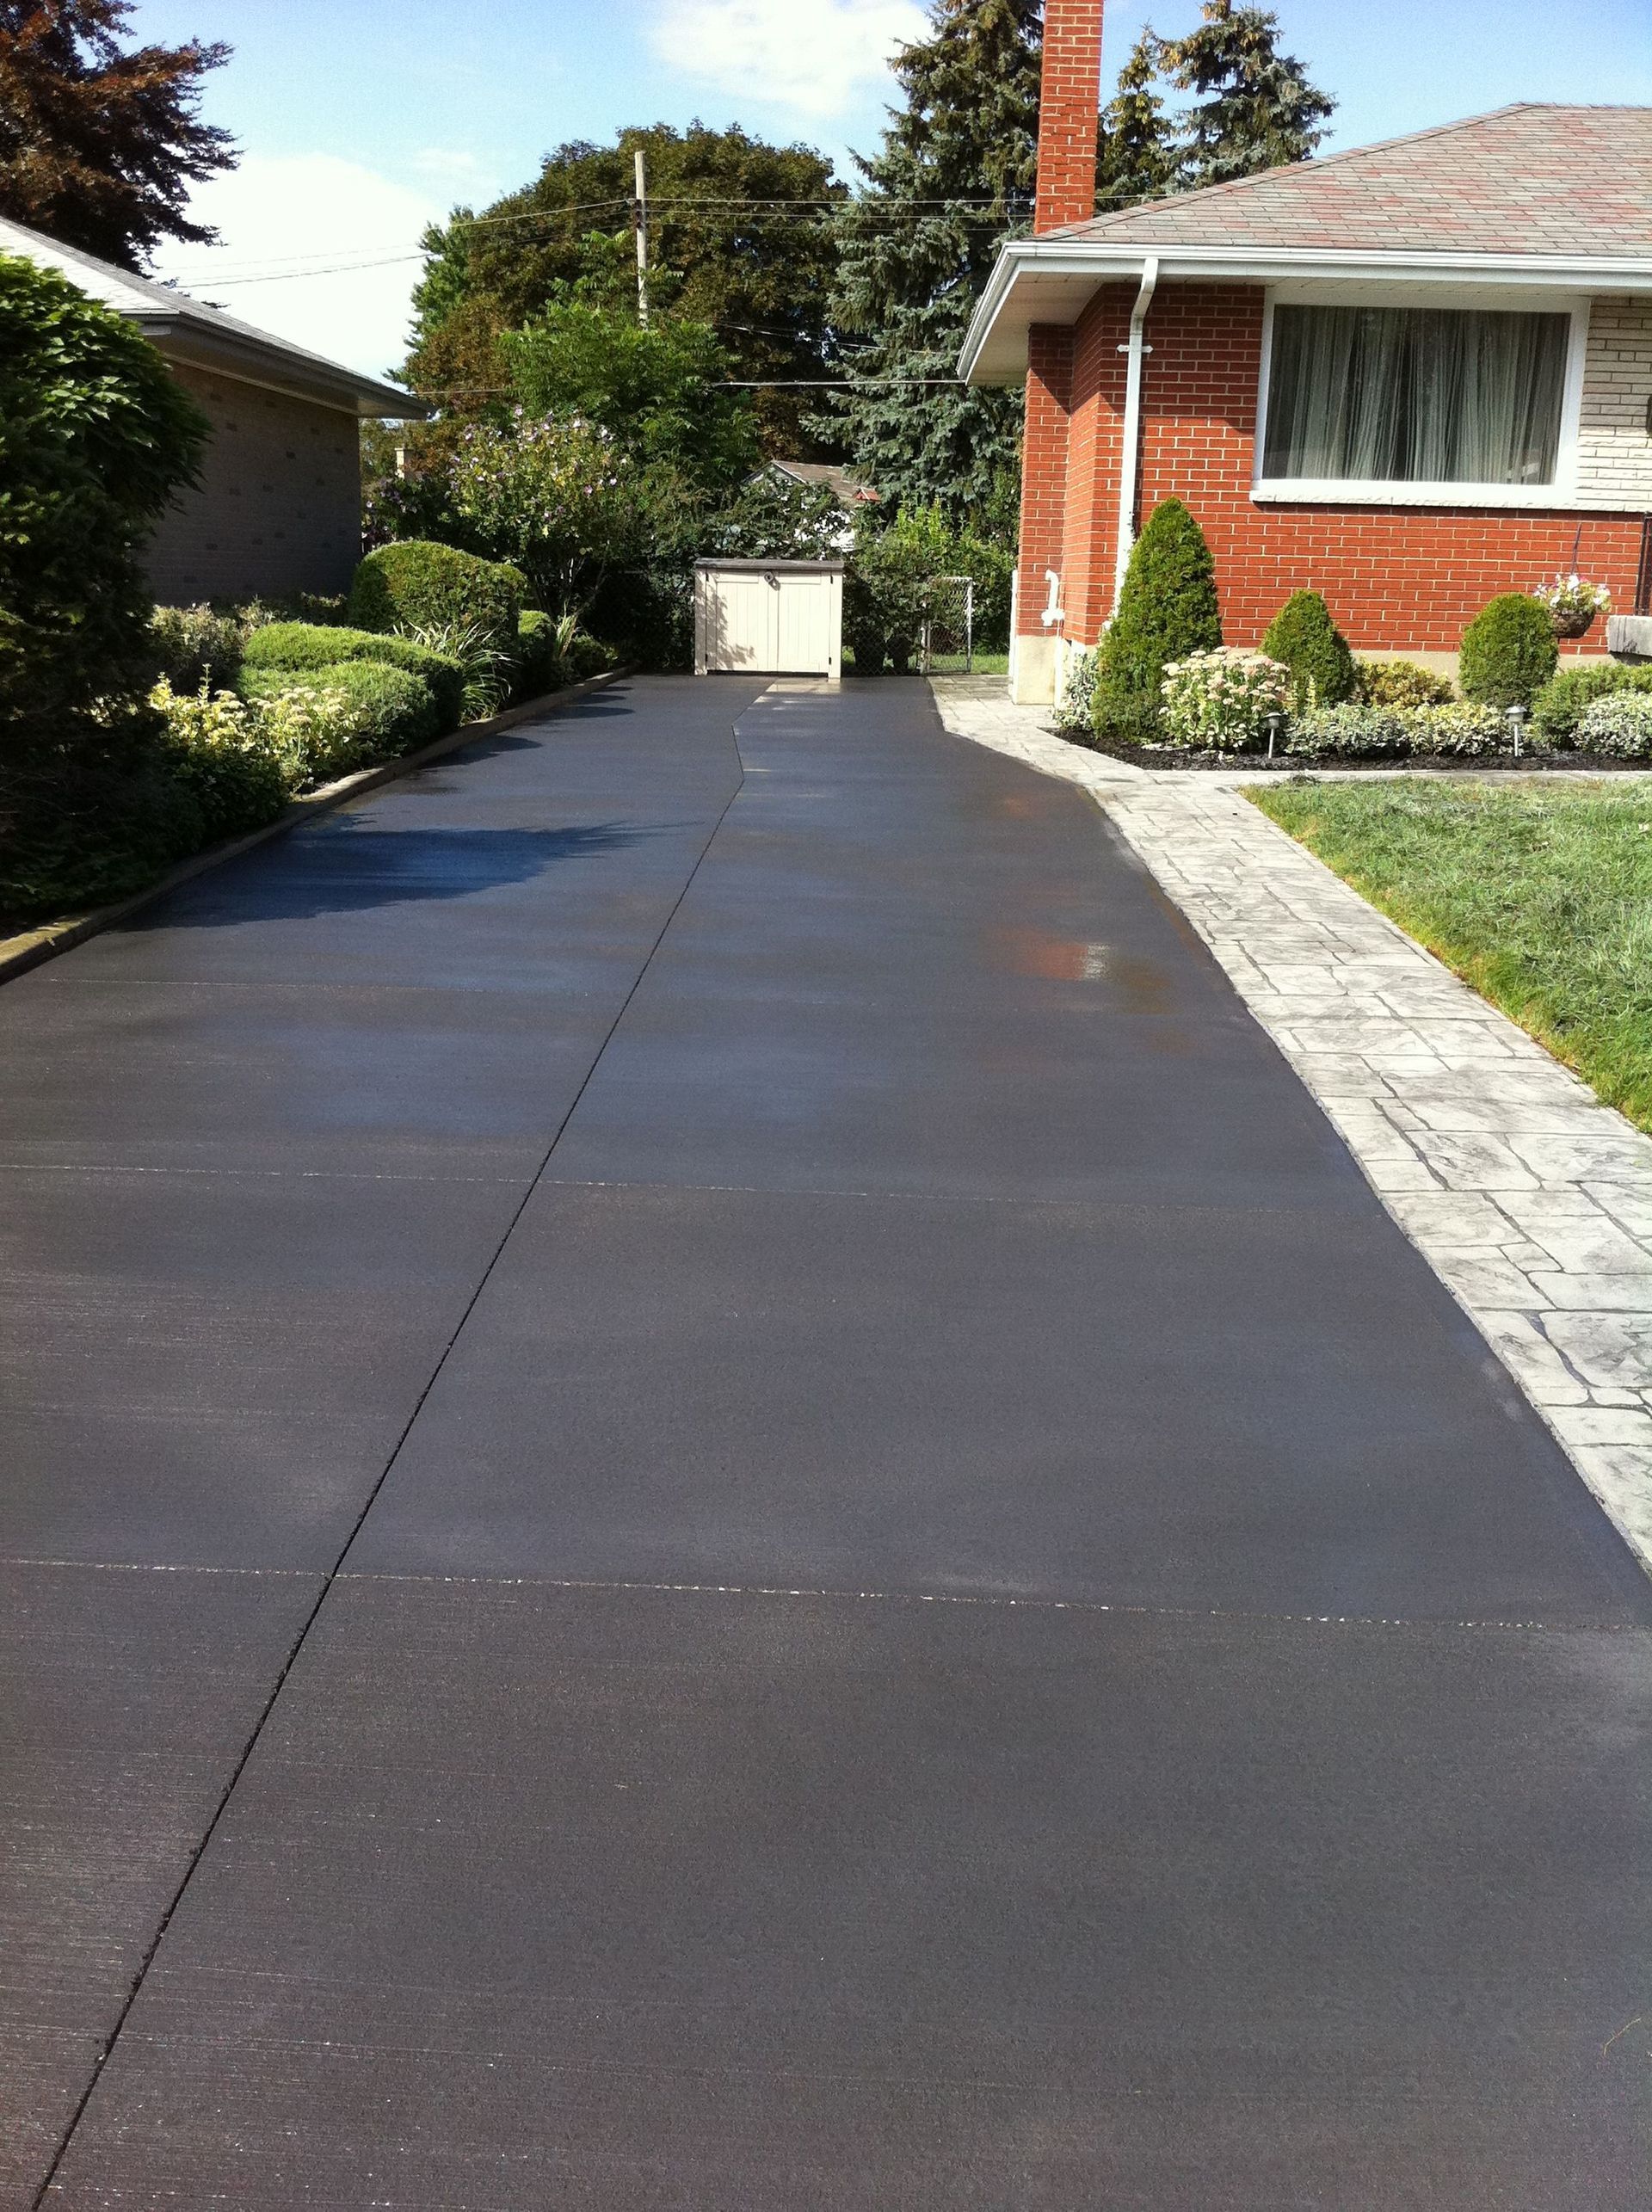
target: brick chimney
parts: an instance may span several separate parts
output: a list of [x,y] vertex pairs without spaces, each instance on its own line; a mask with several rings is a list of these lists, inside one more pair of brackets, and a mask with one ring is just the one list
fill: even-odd
[[1045,0],[1034,232],[1039,236],[1068,224],[1085,220],[1094,214],[1104,0]]
[[[1021,513],[1011,672],[1012,697],[1031,702],[1052,699],[1059,673],[1062,625],[1045,619],[1050,607],[1060,605],[1060,584],[1051,588],[1049,576],[1063,572],[1074,334],[1067,326],[1034,324],[1029,333]],[[1104,0],[1045,0],[1034,231],[1039,236],[1094,215]]]

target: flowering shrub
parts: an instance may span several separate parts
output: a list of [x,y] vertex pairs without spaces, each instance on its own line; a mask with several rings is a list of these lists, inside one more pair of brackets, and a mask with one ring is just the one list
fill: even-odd
[[1547,613],[1556,637],[1573,638],[1582,636],[1599,615],[1610,613],[1612,604],[1610,591],[1573,573],[1556,577],[1551,583],[1537,588],[1531,595]]
[[515,563],[527,576],[540,604],[556,609],[588,605],[609,569],[638,552],[641,495],[638,468],[608,430],[581,418],[534,420],[518,407],[505,428],[484,422],[466,428],[451,465],[449,487],[454,509],[496,558]]
[[1256,742],[1266,716],[1285,710],[1291,687],[1291,671],[1282,663],[1252,650],[1217,647],[1166,665],[1162,687],[1163,734],[1170,742],[1186,747],[1224,750],[1242,750]]
[[1623,757],[1652,757],[1652,692],[1623,691],[1596,699],[1585,709],[1578,726],[1578,742],[1587,749]]
[[1054,726],[1058,731],[1088,734],[1092,727],[1094,689],[1099,666],[1099,648],[1076,648],[1068,654],[1054,718]]

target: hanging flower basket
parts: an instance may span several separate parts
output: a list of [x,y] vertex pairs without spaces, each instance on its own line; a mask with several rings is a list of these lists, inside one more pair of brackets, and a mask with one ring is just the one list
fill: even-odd
[[1556,577],[1551,584],[1538,588],[1532,595],[1546,609],[1556,638],[1567,641],[1584,637],[1599,615],[1612,612],[1611,595],[1604,587],[1594,585],[1575,573]]

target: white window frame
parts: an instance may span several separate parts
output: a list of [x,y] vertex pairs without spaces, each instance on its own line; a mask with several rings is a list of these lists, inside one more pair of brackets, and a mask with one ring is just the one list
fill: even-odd
[[[1588,295],[1427,285],[1298,283],[1268,287],[1265,292],[1261,360],[1254,438],[1253,502],[1269,503],[1449,507],[1542,509],[1571,507],[1577,496],[1579,432],[1591,304]],[[1555,478],[1540,485],[1417,480],[1272,478],[1264,475],[1275,305],[1332,305],[1356,304],[1512,312],[1565,312],[1570,320]]]

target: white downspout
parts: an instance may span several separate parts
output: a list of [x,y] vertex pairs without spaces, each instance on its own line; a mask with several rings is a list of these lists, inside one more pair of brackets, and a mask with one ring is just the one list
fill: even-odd
[[1135,537],[1135,508],[1141,440],[1141,404],[1143,355],[1152,350],[1143,343],[1144,323],[1156,291],[1160,266],[1158,256],[1148,256],[1144,261],[1137,299],[1131,317],[1128,342],[1118,349],[1127,354],[1126,390],[1121,443],[1118,530],[1113,603],[1116,611]]

